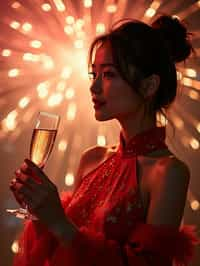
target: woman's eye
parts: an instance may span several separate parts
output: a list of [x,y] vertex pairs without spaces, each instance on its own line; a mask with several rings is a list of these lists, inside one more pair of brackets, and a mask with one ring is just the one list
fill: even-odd
[[96,78],[96,73],[94,72],[89,72],[88,75],[90,80],[92,80]]
[[103,73],[103,77],[111,78],[115,76],[115,73],[110,71],[104,71]]

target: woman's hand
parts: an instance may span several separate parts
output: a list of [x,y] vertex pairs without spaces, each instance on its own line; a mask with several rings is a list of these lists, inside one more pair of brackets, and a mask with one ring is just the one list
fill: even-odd
[[20,168],[15,171],[16,178],[11,181],[10,187],[20,205],[23,206],[27,205],[30,212],[36,216],[40,221],[53,231],[68,224],[67,218],[65,215],[56,186],[52,183],[41,169],[31,161],[26,158],[24,162]]

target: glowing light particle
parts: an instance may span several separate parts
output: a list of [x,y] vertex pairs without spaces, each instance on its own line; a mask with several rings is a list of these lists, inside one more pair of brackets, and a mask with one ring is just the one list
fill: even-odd
[[66,91],[65,95],[66,99],[72,99],[74,97],[75,93],[74,89],[72,88],[68,88]]
[[115,13],[117,10],[117,6],[115,4],[111,4],[107,6],[106,11],[109,13]]
[[98,23],[96,26],[96,32],[97,34],[101,34],[105,32],[105,24],[103,23]]
[[196,70],[195,70],[191,68],[187,68],[186,70],[185,68],[185,72],[188,77],[195,78],[197,77],[197,73]]
[[70,103],[68,107],[67,114],[67,120],[71,121],[75,119],[76,115],[77,107],[75,103]]
[[72,186],[74,183],[74,175],[71,173],[67,173],[65,177],[65,185],[70,186]]
[[7,49],[3,49],[2,52],[2,56],[7,57],[9,57],[11,54],[11,50]]
[[82,28],[84,25],[84,20],[82,19],[78,19],[75,24],[76,30],[82,30]]
[[80,49],[84,47],[84,43],[83,40],[76,40],[74,43],[75,48]]
[[153,8],[148,8],[145,13],[145,16],[150,18],[154,16],[156,14],[156,10]]
[[19,69],[11,69],[8,73],[8,77],[9,77],[13,78],[18,76],[19,74]]
[[55,106],[59,105],[62,101],[63,99],[63,97],[61,93],[55,93],[51,95],[48,100],[48,106],[52,107]]
[[65,5],[62,0],[53,0],[54,3],[56,7],[59,12],[64,12],[66,9]]
[[183,75],[182,74],[180,71],[177,71],[177,80],[181,80]]
[[66,22],[66,23],[70,24],[74,24],[75,20],[73,16],[67,16],[65,20]]
[[60,91],[64,91],[66,86],[66,82],[65,81],[61,81],[57,84],[56,89],[56,90]]
[[73,27],[72,27],[69,25],[68,25],[64,27],[64,32],[69,35],[72,35],[74,31]]
[[192,80],[189,78],[184,77],[182,80],[182,83],[186,86],[192,87]]
[[199,93],[194,90],[191,89],[188,94],[189,97],[194,100],[198,100],[199,98]]
[[195,200],[193,200],[190,205],[192,210],[196,211],[197,210],[200,208],[200,204],[199,201]]
[[30,32],[32,29],[32,25],[29,23],[27,22],[22,25],[22,29],[26,32]]
[[48,89],[50,85],[49,82],[44,82],[40,83],[37,87],[37,89],[39,98],[43,99],[43,98],[47,97],[48,93]]
[[19,252],[19,244],[17,240],[16,240],[12,243],[11,248],[12,252],[16,254],[17,253]]
[[68,79],[71,75],[72,71],[71,67],[67,66],[65,67],[64,67],[61,73],[61,78],[66,79]]
[[46,12],[49,12],[51,9],[51,5],[47,3],[45,3],[41,5],[42,10]]
[[193,138],[191,138],[190,142],[190,146],[195,150],[199,149],[199,141],[197,139]]
[[28,97],[24,97],[21,99],[20,100],[18,104],[19,107],[23,109],[29,104],[30,100],[30,98]]
[[11,131],[15,130],[17,122],[16,123],[16,118],[18,114],[18,113],[15,109],[13,112],[12,110],[2,122],[2,128],[5,132],[10,131]]
[[40,48],[41,48],[42,44],[42,42],[38,40],[34,40],[30,42],[30,46],[37,49]]
[[10,23],[10,27],[16,30],[20,28],[20,23],[16,21],[13,21]]
[[11,7],[15,9],[17,9],[21,7],[21,4],[18,2],[16,1],[12,3]]
[[65,140],[61,140],[58,145],[58,150],[61,151],[65,151],[67,148],[67,142]]
[[106,144],[106,140],[105,136],[101,135],[98,135],[97,138],[97,144],[100,146],[105,146]]
[[88,8],[92,7],[92,3],[93,5],[92,0],[84,0],[84,7]]
[[44,55],[40,58],[42,58],[43,66],[44,68],[49,70],[54,68],[55,65],[53,60],[50,56]]

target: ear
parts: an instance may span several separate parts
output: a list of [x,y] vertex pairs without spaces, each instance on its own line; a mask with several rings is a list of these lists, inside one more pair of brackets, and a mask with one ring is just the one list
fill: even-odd
[[158,89],[160,84],[160,77],[156,74],[152,74],[152,75],[142,80],[141,84],[141,88],[143,95],[146,98],[144,99],[151,98],[152,98]]

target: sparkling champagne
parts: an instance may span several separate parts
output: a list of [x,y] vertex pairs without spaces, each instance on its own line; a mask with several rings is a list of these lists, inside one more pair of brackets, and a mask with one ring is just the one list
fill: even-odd
[[43,167],[45,164],[52,150],[55,140],[57,132],[57,130],[43,129],[39,129],[35,128],[33,132],[31,143],[30,152],[30,159],[36,164],[40,167]]

